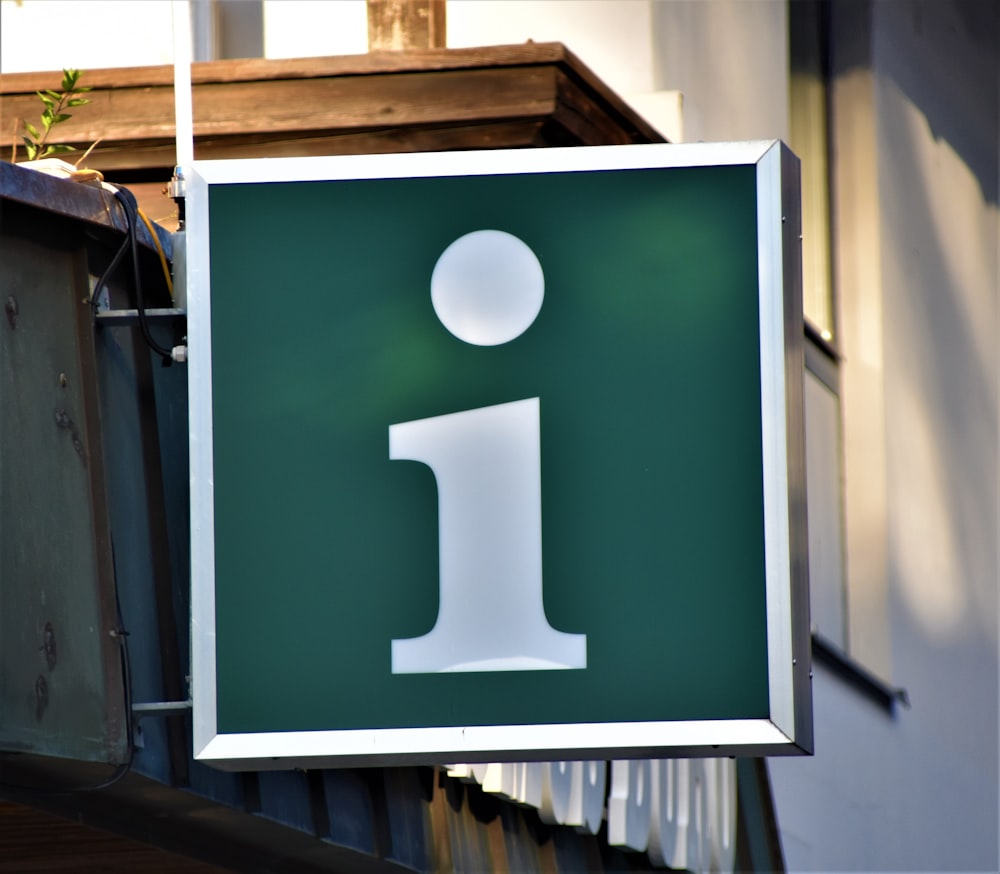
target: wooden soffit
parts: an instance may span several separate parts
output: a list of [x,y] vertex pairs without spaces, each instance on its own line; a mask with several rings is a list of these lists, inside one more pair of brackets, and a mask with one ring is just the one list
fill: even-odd
[[[192,70],[196,159],[401,152],[409,151],[662,142],[664,138],[561,43],[528,43],[520,45],[464,49],[431,49],[330,57],[280,60],[224,60],[193,64]],[[84,149],[100,137],[101,143],[86,161],[90,167],[121,175],[172,166],[174,162],[173,68],[166,66],[86,70],[82,82],[92,87],[91,103],[58,128],[59,141]],[[58,85],[59,73],[20,73],[0,76],[0,129],[12,132],[19,118],[35,118],[41,109],[34,91]]]

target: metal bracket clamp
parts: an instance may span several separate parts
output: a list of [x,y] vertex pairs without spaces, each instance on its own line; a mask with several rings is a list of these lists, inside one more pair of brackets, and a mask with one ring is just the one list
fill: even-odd
[[177,166],[171,179],[167,185],[167,193],[169,197],[176,200],[185,198],[186,188],[184,176],[181,168]]
[[167,186],[167,195],[172,198],[177,206],[178,214],[178,229],[183,231],[186,221],[186,184],[181,166],[175,166],[174,174]]
[[[139,320],[138,309],[116,309],[114,310],[99,310],[95,315],[96,322],[101,325],[113,327],[118,326],[129,326],[137,324]],[[144,310],[144,317],[150,321],[166,321],[186,318],[186,310],[177,308],[151,308]]]
[[192,701],[189,699],[185,701],[151,702],[137,703],[132,705],[132,714],[137,717],[163,715],[173,715],[186,712],[192,710]]

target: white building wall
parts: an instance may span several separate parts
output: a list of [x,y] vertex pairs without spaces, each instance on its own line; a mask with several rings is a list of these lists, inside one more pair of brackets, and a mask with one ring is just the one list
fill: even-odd
[[[845,313],[845,418],[856,421],[873,395],[883,408],[857,428],[848,458],[848,514],[882,506],[885,519],[866,526],[848,546],[849,596],[855,596],[850,650],[909,693],[913,707],[890,718],[818,666],[815,682],[817,756],[809,761],[772,761],[770,768],[789,870],[830,871],[998,871],[997,590],[998,577],[998,299],[1000,286],[998,210],[998,14],[995,5],[927,1],[873,4],[866,60],[853,47],[837,71],[852,87],[854,112],[868,112],[870,167],[861,157],[844,167],[853,144],[846,143],[835,176],[843,182],[856,169],[869,184],[867,220],[840,231],[840,292]],[[854,207],[864,194],[844,192]],[[844,26],[859,33],[856,20]]]
[[682,0],[678,2],[651,1],[654,52],[653,87],[676,90],[683,94],[685,142],[788,138],[788,84],[789,70],[786,3],[769,0]]
[[59,71],[64,68],[88,69],[173,63],[172,4],[169,0],[144,0],[140,3],[108,0],[0,0],[0,73]]
[[268,58],[313,57],[366,53],[367,49],[367,13],[365,0],[264,0],[264,55]]
[[556,41],[563,42],[614,89],[621,93],[654,91],[653,48],[650,0],[450,0],[447,4],[447,40],[449,48]]

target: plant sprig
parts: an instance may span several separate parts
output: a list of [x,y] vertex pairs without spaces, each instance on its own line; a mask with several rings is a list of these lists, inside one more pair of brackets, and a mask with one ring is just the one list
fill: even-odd
[[48,138],[54,126],[69,119],[72,115],[64,110],[90,104],[90,99],[76,96],[91,91],[91,87],[80,87],[78,83],[83,71],[72,69],[64,69],[60,92],[47,89],[36,93],[44,105],[41,115],[42,131],[26,120],[22,123],[26,134],[22,137],[29,160],[36,160],[57,154],[74,151],[73,147],[63,144],[48,144]]

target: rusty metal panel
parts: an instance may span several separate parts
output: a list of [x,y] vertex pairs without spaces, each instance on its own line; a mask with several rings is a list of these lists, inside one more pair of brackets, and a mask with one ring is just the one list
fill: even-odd
[[13,235],[6,220],[0,247],[0,503],[0,752],[21,752],[93,762],[123,763],[127,755],[125,700],[104,481],[96,391],[93,338],[85,251],[55,237],[50,241]]

